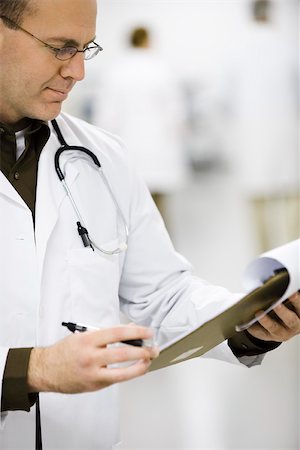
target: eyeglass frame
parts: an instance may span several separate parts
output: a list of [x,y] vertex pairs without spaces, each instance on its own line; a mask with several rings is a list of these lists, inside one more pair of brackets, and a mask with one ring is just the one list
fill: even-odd
[[[22,31],[36,40],[44,45],[45,47],[50,49],[54,54],[57,59],[61,61],[65,61],[70,59],[74,57],[77,53],[84,53],[84,59],[87,60],[92,59],[96,56],[97,56],[100,51],[103,51],[103,49],[100,45],[93,41],[91,43],[95,45],[90,47],[89,46],[82,50],[76,49],[78,48],[74,46],[70,46],[59,48],[50,45],[38,38],[34,35],[28,31],[26,30],[9,18],[3,15],[0,15],[0,17],[5,23],[5,21],[9,23],[15,27],[15,28],[20,30]],[[76,52],[72,55],[66,58],[61,59],[58,55],[59,52],[68,49],[76,50]],[[85,58],[85,54],[86,50],[90,50],[93,49],[97,49],[93,55],[93,56],[89,58]]]

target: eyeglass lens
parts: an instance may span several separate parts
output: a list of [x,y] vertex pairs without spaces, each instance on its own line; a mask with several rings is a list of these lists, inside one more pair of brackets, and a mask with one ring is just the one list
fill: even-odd
[[77,53],[77,49],[74,47],[64,47],[66,48],[59,49],[56,53],[57,58],[63,60],[65,60],[71,58]]
[[100,51],[100,48],[98,47],[89,47],[85,49],[84,58],[85,60],[89,60],[96,56]]
[[[61,49],[59,49],[56,53],[56,57],[61,60],[66,60],[72,58],[78,52],[77,48],[73,47],[65,47]],[[87,47],[84,51],[84,59],[87,60],[91,59],[99,53],[100,49],[97,47]]]

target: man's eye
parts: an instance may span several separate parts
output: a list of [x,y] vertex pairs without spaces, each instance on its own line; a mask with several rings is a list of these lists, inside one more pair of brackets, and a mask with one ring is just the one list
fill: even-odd
[[77,52],[77,49],[74,47],[63,47],[57,51],[57,55],[60,57],[70,57],[74,56]]

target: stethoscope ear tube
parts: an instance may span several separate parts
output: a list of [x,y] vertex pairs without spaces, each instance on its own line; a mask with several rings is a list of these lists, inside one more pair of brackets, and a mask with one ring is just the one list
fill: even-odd
[[64,180],[65,177],[60,167],[59,160],[60,156],[64,151],[68,151],[72,150],[76,151],[80,151],[86,154],[92,159],[94,163],[97,167],[101,168],[101,165],[96,155],[91,151],[84,147],[80,146],[69,146],[65,140],[61,132],[56,120],[54,120],[56,119],[52,120],[52,124],[55,131],[60,142],[61,146],[57,151],[55,155],[55,169],[60,180],[60,181]]
[[98,159],[94,153],[87,149],[83,147],[79,146],[70,146],[66,144],[61,147],[56,151],[54,160],[55,164],[55,169],[60,180],[60,181],[64,180],[65,177],[60,167],[59,160],[59,159],[61,155],[64,151],[69,151],[73,150],[76,151],[80,151],[86,154],[92,159],[94,163],[97,167],[101,168],[101,165]]
[[65,147],[60,147],[55,154],[54,163],[55,161],[55,169],[58,176],[61,182],[62,181],[63,181],[65,177],[61,169],[60,168],[59,162],[59,158],[61,154],[65,149]]
[[51,122],[59,140],[62,147],[66,147],[68,146],[61,132],[56,120],[54,118]]

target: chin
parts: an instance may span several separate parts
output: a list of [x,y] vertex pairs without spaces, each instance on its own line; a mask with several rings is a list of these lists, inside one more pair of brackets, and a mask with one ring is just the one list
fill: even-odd
[[35,119],[45,121],[45,122],[50,121],[54,119],[60,114],[62,105],[61,103],[56,103],[54,104],[48,105],[41,108],[37,108],[34,112],[34,108],[29,114],[28,117],[32,119]]

